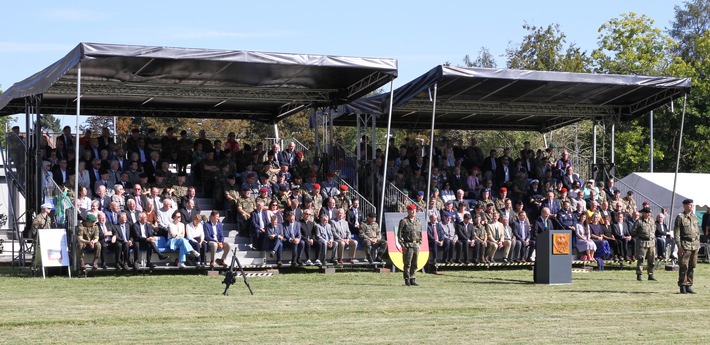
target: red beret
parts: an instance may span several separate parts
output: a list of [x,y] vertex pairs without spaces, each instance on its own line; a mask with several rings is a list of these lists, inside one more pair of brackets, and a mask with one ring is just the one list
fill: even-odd
[[297,156],[302,157],[303,155],[303,153],[302,152],[298,152],[297,155]]
[[500,192],[507,192],[507,188],[505,187],[501,187],[500,190]]
[[314,183],[316,184],[313,184],[313,189],[320,189],[321,187],[318,183]]
[[341,185],[340,186],[340,190],[345,191],[349,190],[348,189],[348,186],[343,184]]
[[416,208],[417,207],[413,204],[409,204],[407,207],[407,210],[415,210]]
[[327,175],[327,177],[333,177],[336,175],[332,172],[328,172]]
[[561,191],[562,193],[566,193],[567,191],[567,189],[563,187],[562,189],[561,187]]
[[268,192],[268,189],[266,187],[262,187],[260,190],[260,192]]

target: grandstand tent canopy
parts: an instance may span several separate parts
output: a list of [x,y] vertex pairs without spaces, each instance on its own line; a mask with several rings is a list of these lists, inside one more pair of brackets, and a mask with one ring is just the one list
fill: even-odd
[[396,59],[349,57],[259,52],[86,43],[80,43],[62,59],[32,76],[15,84],[0,95],[0,116],[25,113],[24,97],[42,95],[40,112],[46,114],[76,114],[77,78],[81,67],[81,114],[111,116],[138,116],[249,119],[272,124],[310,106],[334,106],[355,100],[387,83],[398,76]]
[[[623,120],[630,120],[689,92],[691,87],[690,78],[684,78],[536,71],[501,69],[449,67],[440,65],[394,91],[393,100],[392,127],[406,129],[429,129],[432,121],[432,100],[436,98],[436,114],[435,125],[437,129],[517,130],[545,132],[585,119],[599,119],[613,117]],[[359,100],[338,108],[334,124],[339,125],[355,125],[354,114],[388,114],[390,94],[383,94]]]

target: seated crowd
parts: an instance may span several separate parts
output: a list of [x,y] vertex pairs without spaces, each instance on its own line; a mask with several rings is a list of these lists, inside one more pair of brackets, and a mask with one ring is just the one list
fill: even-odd
[[[63,189],[75,205],[82,223],[77,235],[82,252],[95,252],[93,267],[106,267],[106,250],[114,251],[117,268],[139,267],[138,252],[142,249],[147,250],[147,265],[152,267],[151,256],[155,252],[162,261],[165,248],[179,253],[177,265],[184,268],[185,262],[196,265],[227,266],[226,259],[230,250],[218,211],[212,211],[208,219],[202,216],[196,199],[198,195],[214,200],[215,210],[225,210],[227,221],[235,223],[240,234],[251,237],[253,248],[266,251],[281,267],[283,247],[292,249],[291,266],[332,262],[353,261],[359,239],[369,262],[381,261],[386,245],[373,214],[365,214],[360,208],[358,198],[351,196],[348,186],[337,181],[334,172],[321,172],[318,165],[305,160],[303,152],[296,152],[294,143],[289,143],[287,149],[282,151],[276,143],[267,152],[260,141],[254,147],[236,140],[234,133],[229,133],[226,142],[208,140],[203,130],[193,142],[184,130],[176,138],[171,127],[161,139],[152,128],[144,138],[136,128],[122,145],[117,145],[108,129],[104,128],[100,137],[92,137],[89,131],[79,139],[80,149],[79,172],[74,171],[73,143],[70,128],[66,127],[51,147],[48,142],[40,152],[47,167],[43,173],[49,187],[52,180]],[[72,192],[76,178],[79,183],[79,193],[75,198]],[[130,248],[134,251],[133,259],[129,256]],[[326,261],[328,248],[332,253]]]
[[[260,141],[252,147],[229,133],[225,142],[207,139],[204,131],[193,141],[183,129],[177,138],[170,127],[161,138],[153,128],[144,135],[134,128],[123,145],[117,145],[105,127],[99,137],[92,137],[90,131],[80,138],[79,171],[74,172],[73,138],[67,126],[52,146],[45,141],[40,152],[46,163],[45,177],[63,187],[76,204],[85,231],[79,231],[80,246],[93,250],[96,255],[93,266],[104,265],[105,249],[114,250],[117,266],[123,268],[137,264],[137,248],[148,250],[148,264],[152,251],[163,257],[156,244],[161,236],[170,250],[179,252],[178,265],[182,266],[188,260],[197,265],[223,265],[230,249],[217,210],[204,220],[195,199],[197,195],[214,199],[216,206],[243,236],[250,236],[253,249],[266,251],[281,266],[284,247],[291,249],[291,265],[321,264],[353,260],[359,243],[365,250],[368,262],[381,261],[387,246],[374,214],[363,214],[358,199],[352,196],[347,185],[339,183],[333,171],[322,171],[319,164],[307,161],[291,142],[284,151],[275,143],[268,151]],[[430,170],[428,157],[407,138],[388,158],[376,149],[374,174],[381,182],[387,165],[386,179],[412,199],[385,204],[388,211],[401,211],[411,202],[428,217],[428,238],[432,262],[467,262],[490,263],[500,250],[503,262],[523,262],[532,260],[537,234],[547,227],[570,230],[583,260],[591,260],[606,247],[614,259],[634,260],[634,239],[630,232],[639,216],[632,192],[623,197],[611,179],[598,183],[591,179],[584,180],[576,173],[567,151],[557,153],[554,144],[545,150],[532,150],[528,141],[517,156],[507,147],[500,154],[493,148],[486,157],[474,138],[468,147],[446,140],[437,144]],[[660,214],[657,235],[658,246],[665,246],[669,232]],[[430,204],[426,206],[427,175],[431,176]],[[72,191],[75,179],[79,181],[79,194],[74,198]],[[132,248],[135,252],[132,262],[127,252]],[[89,231],[97,223],[97,231]]]

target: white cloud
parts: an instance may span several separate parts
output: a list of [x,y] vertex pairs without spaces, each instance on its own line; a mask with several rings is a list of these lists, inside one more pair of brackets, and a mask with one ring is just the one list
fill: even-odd
[[58,44],[50,43],[32,43],[6,42],[0,41],[0,53],[26,53],[49,52],[67,52],[72,49],[75,45]]
[[44,17],[51,19],[70,22],[77,22],[98,21],[103,19],[106,17],[103,13],[95,11],[88,9],[78,9],[66,8],[64,9],[54,9],[46,11],[43,14]]

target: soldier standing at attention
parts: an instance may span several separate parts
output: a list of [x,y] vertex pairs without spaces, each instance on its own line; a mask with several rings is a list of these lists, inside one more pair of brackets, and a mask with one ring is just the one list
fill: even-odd
[[418,286],[415,275],[417,268],[419,247],[422,241],[422,225],[419,219],[415,217],[416,211],[416,205],[410,204],[407,208],[407,217],[400,220],[398,228],[398,241],[401,247],[404,251],[403,259],[404,263],[403,274],[406,286]]
[[683,200],[683,209],[685,210],[676,217],[674,227],[674,237],[678,244],[679,270],[679,284],[681,294],[689,293],[693,294],[697,293],[692,289],[694,269],[697,263],[699,246],[700,246],[699,238],[698,217],[693,211],[694,201],[690,199]]
[[637,267],[636,272],[638,281],[642,281],[642,268],[644,259],[648,260],[647,270],[648,276],[648,280],[655,281],[653,274],[655,259],[655,224],[652,217],[650,208],[645,207],[639,211],[642,215],[640,219],[636,222],[630,232],[631,235],[636,238],[636,249]]

